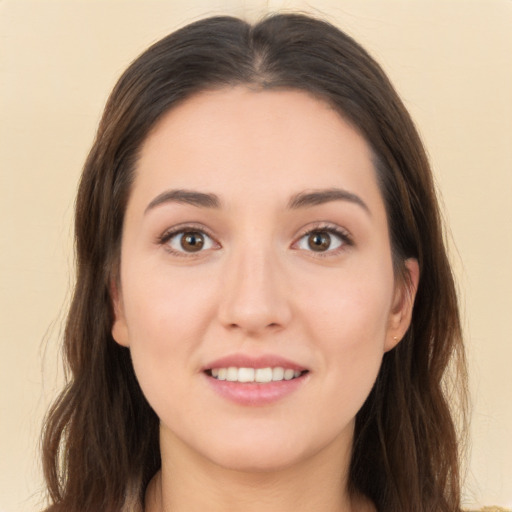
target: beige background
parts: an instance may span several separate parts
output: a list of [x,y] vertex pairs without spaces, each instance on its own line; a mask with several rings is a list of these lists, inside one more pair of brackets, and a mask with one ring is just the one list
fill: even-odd
[[[41,484],[38,456],[38,435],[42,414],[62,382],[62,371],[58,369],[58,350],[61,325],[72,280],[71,218],[77,180],[108,92],[129,61],[152,42],[181,25],[210,13],[231,13],[253,19],[270,10],[293,7],[316,11],[303,2],[266,1],[72,1],[42,1],[4,0],[0,2],[0,484],[0,512],[26,512],[39,510]],[[499,505],[512,507],[512,56],[512,1],[319,1],[310,4],[362,42],[389,73],[416,121],[430,153],[451,230],[452,257],[459,279],[470,365],[473,405],[472,448],[465,494],[466,506]]]

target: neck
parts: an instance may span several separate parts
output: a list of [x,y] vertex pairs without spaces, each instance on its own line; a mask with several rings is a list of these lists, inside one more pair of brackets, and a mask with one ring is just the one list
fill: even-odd
[[[368,500],[360,496],[350,496],[347,490],[348,474],[350,455],[342,446],[329,447],[309,458],[291,466],[268,471],[243,471],[222,467],[193,453],[184,445],[178,446],[161,438],[162,456],[162,468],[149,485],[146,496],[146,512],[237,512],[259,512],[263,509],[267,512],[304,512],[314,510],[320,512],[370,512],[375,510]],[[338,452],[338,457],[333,457],[333,449]]]

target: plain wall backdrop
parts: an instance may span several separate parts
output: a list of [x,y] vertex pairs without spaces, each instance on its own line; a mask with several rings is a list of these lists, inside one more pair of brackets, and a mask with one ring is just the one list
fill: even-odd
[[2,0],[0,8],[0,512],[33,512],[40,509],[42,483],[39,465],[38,436],[44,412],[62,384],[63,375],[59,365],[61,328],[73,280],[72,215],[77,181],[109,91],[128,63],[150,44],[183,24],[211,14],[234,14],[253,20],[270,11],[298,8],[329,19],[360,41],[388,72],[418,126],[429,153],[443,201],[452,259],[458,278],[470,368],[473,407],[470,454],[464,500],[469,509],[491,504],[512,507],[512,20],[512,0],[455,1],[319,0],[308,3],[296,1],[193,0],[151,1],[119,0],[87,1],[65,0]]

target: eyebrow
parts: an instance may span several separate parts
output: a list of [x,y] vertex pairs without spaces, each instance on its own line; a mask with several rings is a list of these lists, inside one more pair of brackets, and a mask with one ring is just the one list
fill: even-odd
[[181,189],[175,189],[166,191],[160,194],[153,199],[146,208],[144,213],[146,213],[150,210],[162,204],[175,202],[205,208],[220,208],[220,201],[217,195],[213,194]]
[[[360,197],[355,194],[340,188],[330,188],[328,189],[314,190],[310,192],[301,192],[292,196],[288,204],[288,209],[300,209],[319,205],[334,201],[347,201],[358,205],[369,214],[371,214],[370,210],[367,205]],[[219,198],[216,194],[183,189],[166,190],[154,198],[145,209],[145,214],[150,210],[163,204],[172,202],[192,205],[197,207],[217,209],[221,207],[221,202]]]
[[371,211],[365,202],[357,195],[343,189],[337,188],[330,188],[328,189],[316,190],[309,192],[302,192],[295,195],[290,199],[288,206],[289,209],[299,209],[323,204],[334,201],[347,201],[355,204],[359,206],[369,214],[371,215]]

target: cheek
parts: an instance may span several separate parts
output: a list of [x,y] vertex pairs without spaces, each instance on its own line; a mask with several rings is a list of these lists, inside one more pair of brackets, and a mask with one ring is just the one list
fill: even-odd
[[157,348],[164,350],[179,341],[180,345],[190,346],[194,339],[203,327],[208,316],[207,307],[208,302],[205,297],[209,292],[204,285],[205,281],[200,275],[189,276],[187,272],[171,272],[164,267],[151,268],[149,264],[146,268],[132,270],[123,282],[123,295],[125,299],[125,308],[132,344],[137,344],[143,337],[145,345],[150,344]]
[[309,304],[308,308],[304,308],[305,325],[321,365],[327,377],[325,384],[331,395],[344,402],[340,410],[351,411],[354,415],[367,397],[377,376],[383,356],[394,286],[392,268],[378,263],[371,266],[366,264],[363,271],[352,268],[325,279],[317,279],[315,287],[308,286],[304,283],[302,288],[311,290],[309,294],[303,296],[302,304]]
[[377,263],[373,265],[362,265],[358,268],[354,266],[320,276],[316,274],[314,282],[304,283],[298,289],[307,290],[301,301],[310,323],[318,333],[323,333],[323,339],[332,341],[335,346],[356,349],[368,344],[381,346],[385,339],[387,326],[391,308],[394,288],[394,280],[391,265],[387,266]]
[[197,349],[203,339],[211,313],[209,306],[212,301],[205,300],[205,290],[201,279],[193,279],[181,278],[175,274],[170,275],[160,268],[158,272],[154,272],[147,266],[138,272],[134,271],[123,281],[123,295],[126,299],[124,305],[127,323],[131,355],[137,377],[148,400],[154,407],[158,409],[159,395],[164,392],[167,400],[169,399],[168,389],[173,389],[173,397],[180,394],[184,375],[189,375],[197,371],[199,363],[196,357]]

